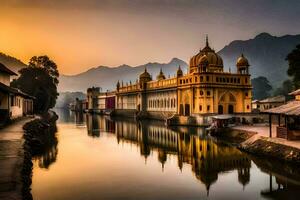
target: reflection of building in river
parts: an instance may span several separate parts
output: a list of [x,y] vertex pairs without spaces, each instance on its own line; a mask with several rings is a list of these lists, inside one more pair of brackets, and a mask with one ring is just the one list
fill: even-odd
[[192,169],[198,180],[205,184],[208,191],[211,184],[217,181],[219,173],[237,169],[238,173],[238,181],[244,186],[250,181],[250,173],[251,161],[243,154],[235,148],[217,144],[211,139],[204,136],[194,135],[176,132],[176,131],[168,129],[162,125],[159,125],[148,122],[147,123],[116,121],[116,135],[119,141],[137,144],[140,147],[141,153],[146,159],[152,150],[158,151],[158,159],[162,164],[163,168],[168,157],[167,154],[177,155],[179,168],[181,169],[184,163],[192,165]]
[[86,115],[86,121],[88,133],[89,136],[95,137],[99,137],[100,135],[100,131],[114,133],[115,131],[115,124],[108,116],[104,117],[100,117],[99,115],[88,115],[90,114]]

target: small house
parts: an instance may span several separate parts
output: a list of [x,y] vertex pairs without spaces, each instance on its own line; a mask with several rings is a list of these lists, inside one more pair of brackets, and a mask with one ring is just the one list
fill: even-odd
[[18,89],[11,87],[10,86],[10,76],[14,76],[18,75],[16,73],[12,71],[4,65],[0,63],[0,124],[3,124],[12,119],[27,115],[32,115],[33,113],[33,99],[35,98],[23,92]]

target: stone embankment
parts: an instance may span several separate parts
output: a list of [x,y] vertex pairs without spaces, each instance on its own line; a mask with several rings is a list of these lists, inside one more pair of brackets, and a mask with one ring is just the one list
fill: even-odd
[[300,165],[300,149],[292,146],[288,146],[284,144],[278,143],[274,141],[271,139],[263,137],[259,137],[255,139],[255,140],[251,138],[242,143],[238,146],[238,148],[249,153],[259,156],[262,156],[280,160]]
[[257,156],[266,157],[283,161],[295,164],[300,164],[300,147],[300,141],[286,141],[285,139],[277,138],[271,138],[263,136],[257,132],[243,130],[233,129],[226,129],[219,134],[215,136],[231,144],[236,146],[241,150],[246,152]]
[[44,151],[51,143],[55,137],[56,130],[56,121],[58,117],[55,112],[49,111],[47,114],[43,115],[39,118],[31,121],[25,124],[23,128],[25,132],[24,137],[25,141],[23,146],[24,150],[24,158],[22,172],[22,193],[23,199],[32,199],[31,191],[32,175],[32,169],[33,165],[32,161],[32,157]]

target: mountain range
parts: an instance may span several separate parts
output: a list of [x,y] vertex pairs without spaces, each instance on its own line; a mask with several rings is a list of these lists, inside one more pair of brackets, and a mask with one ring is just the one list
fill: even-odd
[[[230,69],[233,73],[236,69],[235,64],[238,57],[243,53],[249,61],[250,65],[250,72],[253,78],[260,76],[265,76],[270,82],[274,89],[280,86],[282,82],[288,78],[287,74],[288,64],[285,59],[288,53],[292,51],[300,41],[300,35],[295,35],[273,36],[268,33],[261,33],[251,39],[247,40],[237,40],[233,41],[227,45],[217,53],[223,58],[225,72]],[[85,92],[88,87],[99,86],[104,90],[102,91],[115,89],[115,86],[118,80],[123,81],[125,85],[129,81],[135,82],[138,77],[146,68],[153,77],[155,79],[161,68],[166,76],[167,77],[175,75],[179,65],[180,65],[184,73],[187,73],[188,64],[184,61],[177,58],[173,58],[167,63],[150,62],[145,64],[134,67],[124,64],[117,67],[101,66],[96,67],[75,75],[61,75],[59,79],[60,83],[58,89],[61,92],[69,91],[72,92],[78,91]],[[0,53],[0,62],[4,64],[16,72],[20,69],[28,66],[21,61],[13,57]]]
[[[250,65],[250,72],[253,78],[260,76],[265,76],[271,83],[274,89],[280,86],[282,82],[288,78],[287,74],[288,64],[285,59],[288,53],[292,51],[300,41],[300,35],[273,36],[267,33],[261,33],[252,39],[246,40],[236,40],[227,45],[217,53],[223,58],[224,66],[224,71],[229,71],[229,67],[233,73],[236,69],[235,64],[238,57],[243,53],[248,58]],[[114,89],[118,80],[123,80],[124,83],[130,80],[134,82],[138,77],[138,76],[146,67],[150,74],[156,77],[161,67],[166,75],[174,76],[179,65],[180,65],[184,72],[187,72],[188,64],[185,62],[177,58],[173,58],[169,63],[149,63],[134,67],[124,65],[114,68],[104,66],[100,66],[79,74],[71,76],[61,75],[60,80],[59,91],[81,91],[85,92],[88,87],[95,86],[101,86],[105,90],[109,90]]]
[[246,56],[250,64],[250,71],[252,78],[260,76],[265,76],[270,82],[274,89],[281,86],[282,82],[288,79],[287,72],[288,67],[288,63],[285,59],[288,54],[295,48],[297,44],[300,44],[300,35],[287,35],[279,37],[270,35],[269,33],[261,33],[255,37],[255,38],[243,41],[241,40],[236,40],[232,42],[219,51],[218,53],[223,59],[224,64],[227,71],[229,67],[234,67],[236,62],[236,58],[242,53]]
[[174,57],[170,62],[166,63],[159,63],[155,62],[142,65],[134,67],[127,65],[123,65],[113,68],[105,66],[101,66],[94,68],[92,68],[85,72],[75,75],[71,76],[61,75],[60,78],[59,91],[81,91],[85,92],[88,87],[96,86],[100,86],[103,90],[103,91],[115,89],[118,80],[123,81],[125,85],[127,82],[131,81],[134,83],[141,73],[146,69],[151,74],[154,79],[159,72],[162,68],[166,77],[175,76],[177,68],[178,69],[179,65],[185,73],[188,65],[183,61]]

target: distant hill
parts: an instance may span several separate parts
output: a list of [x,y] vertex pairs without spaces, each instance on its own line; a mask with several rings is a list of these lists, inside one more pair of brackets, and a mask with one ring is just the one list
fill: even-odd
[[103,88],[103,90],[110,90],[115,89],[118,80],[123,80],[124,84],[130,80],[134,83],[138,77],[140,73],[142,73],[146,66],[148,71],[153,77],[155,79],[161,68],[162,69],[166,77],[175,75],[179,65],[180,65],[183,71],[186,72],[188,64],[183,61],[177,58],[173,58],[169,63],[159,63],[155,62],[133,67],[127,65],[123,65],[113,68],[105,66],[100,66],[79,74],[71,76],[63,75],[60,76],[60,81],[58,90],[61,92],[66,91],[77,91],[86,92],[87,87],[95,86],[99,86]]
[[13,71],[17,73],[18,73],[19,70],[25,67],[27,67],[27,65],[23,63],[23,62],[18,59],[13,57],[0,52],[0,63],[4,64],[6,66]]
[[287,35],[279,37],[273,36],[267,33],[261,33],[255,37],[255,38],[243,41],[239,40],[235,40],[218,52],[222,57],[227,71],[230,66],[231,70],[235,69],[236,60],[242,52],[248,59],[250,63],[250,71],[253,78],[260,76],[266,76],[274,88],[280,86],[282,82],[288,78],[287,74],[288,64],[285,60],[286,56],[290,52],[295,48],[297,44],[300,44],[300,35]]
[[[261,33],[252,39],[241,41],[243,40],[237,40],[233,41],[218,52],[218,54],[222,56],[224,63],[224,70],[228,71],[230,67],[232,72],[236,69],[235,65],[237,59],[242,52],[248,59],[250,63],[250,71],[253,78],[260,76],[264,76],[268,78],[274,89],[280,86],[282,82],[288,78],[287,73],[288,63],[285,61],[286,55],[300,43],[300,35],[287,35],[279,37],[271,35],[267,33]],[[167,77],[169,75],[174,76],[179,64],[186,73],[187,67],[188,67],[187,63],[177,58],[173,58],[169,63],[149,63],[134,67],[124,65],[114,68],[104,66],[100,66],[79,74],[72,76],[61,75],[59,87],[59,91],[81,91],[85,92],[88,87],[95,86],[101,86],[104,90],[109,89],[115,89],[115,85],[118,80],[123,80],[124,83],[130,80],[134,82],[138,77],[138,76],[144,69],[147,66],[148,71],[153,75],[153,79],[158,73],[161,67]]]

